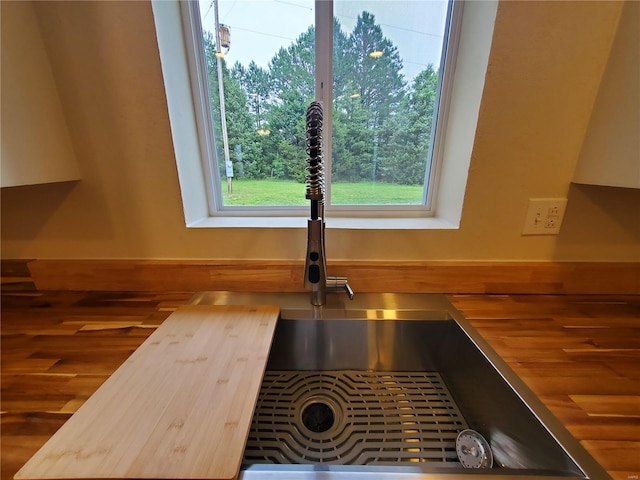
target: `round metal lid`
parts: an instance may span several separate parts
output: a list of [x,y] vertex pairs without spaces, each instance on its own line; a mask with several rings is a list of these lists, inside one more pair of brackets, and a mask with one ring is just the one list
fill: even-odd
[[479,432],[469,429],[465,429],[459,433],[456,442],[456,450],[460,463],[466,468],[491,468],[493,465],[493,458],[490,446],[486,439]]

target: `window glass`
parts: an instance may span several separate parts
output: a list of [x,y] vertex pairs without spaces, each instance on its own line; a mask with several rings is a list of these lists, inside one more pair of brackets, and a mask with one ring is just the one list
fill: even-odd
[[325,117],[332,116],[332,131],[323,133],[331,139],[328,179],[329,205],[425,205],[430,175],[430,154],[437,108],[441,56],[445,37],[448,1],[417,1],[335,0],[333,17],[334,33],[333,45],[315,45],[314,0],[201,0],[200,7],[207,79],[213,122],[217,165],[213,169],[218,173],[221,203],[224,207],[245,206],[305,206],[305,110],[315,98],[315,48],[322,54],[333,55],[333,106],[324,105]]
[[[305,195],[304,117],[306,107],[314,98],[314,2],[310,0],[264,0],[256,1],[234,0],[200,1],[200,8],[212,115],[214,120],[215,147],[224,206],[289,206],[306,204]],[[219,49],[216,40],[216,7],[218,16],[218,31],[228,35],[227,39],[221,37]],[[225,105],[221,109],[221,97]],[[222,76],[222,89],[219,81]]]
[[332,165],[331,200],[333,204],[368,204],[421,205],[426,197],[430,163],[430,151],[439,85],[439,74],[448,6],[446,1],[369,1],[334,0],[334,32]]

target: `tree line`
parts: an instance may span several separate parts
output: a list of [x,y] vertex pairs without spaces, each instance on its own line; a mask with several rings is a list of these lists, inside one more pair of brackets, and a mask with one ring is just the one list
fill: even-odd
[[[351,34],[344,33],[339,21],[334,18],[333,80],[332,181],[356,182],[373,180],[401,184],[422,184],[424,180],[438,85],[438,73],[430,64],[408,84],[401,72],[403,64],[397,48],[383,33],[372,14],[362,11]],[[253,179],[268,178],[287,179],[304,182],[306,161],[305,146],[305,115],[308,104],[315,99],[314,59],[314,27],[310,26],[291,45],[276,52],[265,69],[252,62],[246,67],[237,62],[230,69],[221,61],[225,98],[226,122],[230,153],[236,177]],[[204,33],[204,45],[218,157],[223,159],[216,51],[214,37],[208,32]],[[258,128],[269,129],[269,135],[258,135]],[[375,57],[368,55],[373,51],[381,51],[382,55]],[[219,164],[224,178],[224,161]]]

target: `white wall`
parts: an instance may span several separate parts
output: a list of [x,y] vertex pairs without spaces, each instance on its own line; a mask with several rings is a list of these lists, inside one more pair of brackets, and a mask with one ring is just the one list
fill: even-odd
[[640,1],[625,2],[617,33],[594,107],[590,122],[574,177],[574,181],[579,183],[640,188]]
[[[640,222],[636,206],[640,204],[639,191],[570,186],[616,29],[621,2],[500,2],[495,31],[459,230],[381,231],[330,230],[327,234],[327,259],[378,260],[434,260],[633,261],[640,259]],[[83,178],[77,185],[54,185],[2,190],[2,257],[7,258],[282,259],[302,260],[306,250],[306,232],[301,229],[189,229],[185,226],[151,7],[147,2],[52,2],[38,2],[36,8]],[[569,207],[559,236],[521,236],[528,198],[569,197]]]
[[1,2],[1,91],[2,95],[1,110],[2,131],[1,142],[1,187],[75,180],[81,177],[55,82],[32,2],[11,2]]

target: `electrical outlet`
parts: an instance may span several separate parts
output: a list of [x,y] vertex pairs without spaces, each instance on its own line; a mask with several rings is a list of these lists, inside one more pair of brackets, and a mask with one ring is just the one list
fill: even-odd
[[530,199],[522,235],[553,235],[559,233],[566,207],[567,199],[559,198],[546,198],[542,199]]

